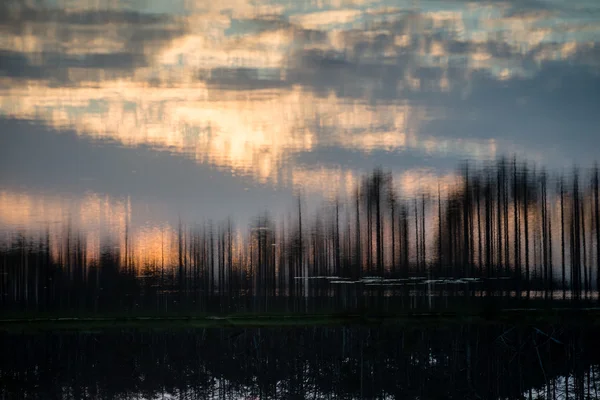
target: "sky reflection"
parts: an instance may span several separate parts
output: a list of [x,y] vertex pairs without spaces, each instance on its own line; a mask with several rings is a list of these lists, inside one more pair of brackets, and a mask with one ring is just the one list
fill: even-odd
[[[0,189],[4,197],[24,194],[45,204],[56,197],[78,197],[81,204],[91,195],[130,200],[131,213],[145,215],[139,223],[172,223],[183,216],[194,222],[233,214],[244,221],[264,209],[282,213],[300,190],[314,201],[350,191],[362,173],[379,164],[392,170],[407,193],[419,186],[436,187],[439,179],[453,179],[453,169],[461,159],[487,160],[513,153],[556,169],[574,164],[589,165],[597,157],[600,89],[600,5],[594,1],[495,1],[482,3],[466,1],[244,1],[155,1],[111,0],[43,1],[7,0],[0,5],[0,144]],[[19,213],[9,206],[0,223],[8,226]],[[58,214],[43,211],[41,219],[51,221]]]

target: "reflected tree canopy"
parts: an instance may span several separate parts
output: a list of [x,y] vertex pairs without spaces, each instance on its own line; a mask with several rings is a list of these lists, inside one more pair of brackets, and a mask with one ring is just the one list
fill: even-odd
[[377,329],[354,327],[320,328],[216,329],[170,332],[122,331],[101,333],[13,335],[0,335],[3,358],[0,362],[0,392],[5,396],[17,393],[28,398],[123,398],[298,398],[384,399],[389,398],[424,399],[448,398],[465,399],[571,399],[598,398],[598,364],[600,355],[595,344],[598,333],[595,329],[559,326],[538,326],[522,327],[500,326],[450,325],[442,328],[408,329],[395,328]]
[[267,213],[258,216],[244,231],[229,221],[190,226],[181,221],[168,246],[159,243],[159,249],[145,259],[136,258],[127,226],[121,242],[105,237],[99,254],[91,255],[85,236],[69,227],[60,237],[50,235],[28,236],[21,232],[8,232],[0,250],[0,305],[4,311],[131,312],[168,312],[178,310],[202,312],[250,312],[283,311],[319,312],[369,310],[391,311],[409,308],[458,308],[485,304],[498,308],[540,305],[551,306],[571,302],[587,304],[598,299],[600,226],[598,168],[587,171],[575,169],[570,176],[553,176],[526,163],[501,159],[493,165],[462,165],[457,183],[436,192],[426,190],[408,197],[395,189],[393,176],[380,168],[366,175],[349,198],[338,198],[314,211],[306,212],[299,197],[297,208],[279,220]]

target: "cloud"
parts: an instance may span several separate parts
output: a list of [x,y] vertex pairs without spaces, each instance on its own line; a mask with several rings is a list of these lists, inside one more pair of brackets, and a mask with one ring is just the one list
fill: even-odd
[[[0,50],[0,76],[18,79],[46,80],[64,85],[69,85],[84,80],[99,80],[107,76],[129,75],[132,70],[148,65],[145,55],[124,52],[114,53],[90,53],[77,56],[68,54],[54,52],[40,53],[28,53]],[[77,75],[76,71],[83,71],[86,70],[96,70],[94,75],[88,72]]]
[[331,10],[295,15],[290,18],[290,22],[301,26],[307,29],[320,29],[329,27],[342,25],[354,22],[357,18],[361,16],[362,12],[356,9],[339,9],[337,10]]
[[[30,192],[59,193],[63,196],[78,198],[86,197],[91,192],[117,199],[130,198],[142,212],[146,206],[161,207],[167,210],[164,218],[174,221],[173,207],[188,215],[187,221],[201,221],[207,218],[224,219],[233,212],[243,218],[249,218],[265,205],[269,205],[275,210],[292,201],[291,191],[279,190],[276,199],[264,185],[257,185],[250,179],[230,174],[227,170],[214,168],[209,165],[199,165],[192,160],[142,146],[135,148],[125,148],[119,143],[99,143],[77,137],[74,132],[67,130],[58,131],[38,124],[4,118],[0,118],[0,171],[0,187],[5,190],[25,190]],[[246,202],[247,207],[243,210],[239,209],[240,201]]]
[[[561,10],[535,14],[514,3],[458,4],[441,9],[383,11],[376,2],[366,6],[357,0],[350,7],[331,5],[324,9],[284,6],[254,8],[242,0],[217,4],[199,3],[187,15],[171,16],[112,11],[91,15],[92,10],[61,11],[68,34],[50,30],[49,37],[16,35],[1,57],[8,61],[1,72],[6,77],[1,84],[12,89],[1,94],[8,114],[16,118],[39,118],[59,128],[71,128],[83,136],[115,140],[128,146],[150,146],[188,155],[200,163],[209,163],[251,176],[261,182],[280,179],[277,172],[293,161],[295,153],[306,153],[333,146],[365,154],[396,153],[408,148],[418,154],[487,157],[523,147],[544,155],[545,136],[565,141],[572,125],[585,132],[598,121],[590,105],[597,101],[597,77],[592,70],[598,65],[597,45],[573,34],[564,39],[553,34],[556,30],[581,33],[581,21],[561,19]],[[24,81],[54,79],[53,88]],[[592,140],[586,133],[578,133],[588,148]],[[343,23],[334,23],[336,13],[345,15]],[[94,106],[100,101],[107,106],[99,112]],[[27,23],[43,17],[30,15]],[[117,21],[104,27],[102,21]],[[585,32],[595,32],[593,23]]]
[[[574,10],[566,3],[555,9],[534,1],[471,2],[413,3],[392,11],[377,1],[280,2],[260,4],[247,0],[185,1],[184,13],[152,13],[119,9],[123,2],[105,2],[103,11],[96,2],[46,2],[0,1],[0,115],[0,199],[2,220],[35,224],[36,212],[63,220],[70,210],[91,227],[102,219],[117,221],[121,229],[131,209],[124,199],[129,195],[140,221],[179,219],[174,210],[183,211],[184,221],[226,217],[233,210],[249,220],[260,208],[285,209],[293,202],[293,191],[299,189],[317,198],[350,191],[363,172],[379,164],[392,169],[399,187],[406,195],[428,188],[435,193],[438,184],[457,180],[451,171],[460,159],[488,160],[512,151],[551,167],[580,163],[584,166],[597,157],[600,93],[599,24],[589,17],[598,10]],[[162,231],[134,235],[143,243],[162,243]],[[66,197],[80,199],[72,204],[62,204]]]
[[[528,3],[527,7],[504,2],[452,10],[402,11],[391,13],[378,13],[372,10],[342,9],[280,17],[258,18],[244,21],[242,44],[251,43],[253,37],[259,37],[266,29],[281,37],[286,37],[290,44],[272,48],[269,59],[278,61],[265,65],[243,62],[244,66],[216,65],[217,74],[204,73],[199,76],[205,81],[228,89],[237,86],[247,89],[264,87],[301,85],[323,95],[331,91],[342,97],[361,98],[374,101],[409,98],[426,93],[446,92],[455,89],[461,92],[470,90],[470,76],[484,72],[493,80],[500,81],[516,78],[533,78],[540,70],[541,64],[551,61],[563,61],[566,68],[578,64],[597,65],[597,56],[585,39],[572,38],[566,43],[554,34],[556,30],[583,29],[578,21],[562,17],[562,11],[550,11],[535,2]],[[349,14],[334,30],[328,25],[321,27],[319,16],[333,15],[337,13]],[[279,68],[281,79],[267,80],[260,78],[260,68]],[[584,27],[600,34],[600,25]],[[302,35],[319,40],[302,41]],[[244,73],[244,68],[255,69],[250,73]],[[223,58],[223,65],[232,58]],[[235,31],[235,23],[229,29]],[[532,13],[533,9],[544,12]]]
[[[13,0],[0,4],[0,60],[0,73],[5,76],[15,78],[41,79],[66,84],[75,84],[80,81],[108,79],[124,75],[117,70],[126,71],[131,75],[137,69],[151,65],[154,54],[171,41],[185,33],[185,26],[173,16],[164,14],[153,14],[123,10],[69,10],[49,6],[43,1],[32,7],[29,2]],[[82,70],[109,70],[108,74],[98,73],[82,73]]]
[[18,78],[41,79],[49,77],[49,73],[43,67],[32,65],[28,57],[24,53],[4,50],[0,50],[0,76],[4,76],[14,78]]
[[[479,141],[494,140],[500,151],[518,151],[524,148],[533,149],[536,155],[560,153],[560,149],[571,149],[571,154],[586,152],[588,160],[594,157],[587,149],[598,143],[593,129],[600,121],[592,108],[599,102],[600,77],[597,72],[600,56],[598,44],[584,39],[561,42],[549,22],[564,31],[566,23],[578,26],[579,22],[560,19],[560,10],[538,13],[510,7],[499,11],[505,15],[494,22],[494,29],[483,36],[475,32],[454,32],[444,24],[470,18],[460,13],[399,14],[389,20],[360,29],[349,29],[328,33],[328,38],[318,45],[296,46],[287,56],[281,79],[261,83],[259,70],[244,74],[220,72],[220,80],[206,78],[207,82],[229,88],[300,87],[314,92],[317,96],[328,97],[333,92],[338,99],[362,100],[372,103],[406,101],[426,107],[437,107],[445,110],[444,115],[425,121],[421,128],[422,142],[428,134],[441,144],[448,140]],[[600,26],[587,26],[586,30],[600,31]],[[443,30],[435,29],[436,24],[442,24]],[[493,23],[484,19],[479,24]]]

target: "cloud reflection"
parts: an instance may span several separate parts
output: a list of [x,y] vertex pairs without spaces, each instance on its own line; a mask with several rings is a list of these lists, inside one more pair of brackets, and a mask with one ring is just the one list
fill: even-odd
[[[330,195],[331,188],[341,191],[363,171],[388,159],[396,174],[408,176],[424,170],[445,177],[447,166],[462,158],[490,159],[504,153],[525,153],[528,158],[556,166],[593,159],[599,118],[594,107],[599,103],[600,7],[592,3],[580,8],[577,2],[555,5],[545,1],[475,3],[458,1],[441,3],[397,1],[254,2],[241,0],[211,2],[199,1],[149,2],[143,7],[133,1],[83,1],[31,2],[12,0],[0,4],[0,114],[5,117],[42,122],[54,131],[73,130],[80,136],[130,147],[166,151],[259,183]],[[409,155],[415,164],[392,161]]]

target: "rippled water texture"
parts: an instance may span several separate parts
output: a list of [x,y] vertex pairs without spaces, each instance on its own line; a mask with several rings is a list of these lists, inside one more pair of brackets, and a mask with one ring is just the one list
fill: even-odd
[[600,356],[596,347],[600,268],[600,132],[600,2],[596,0],[441,1],[397,0],[0,0],[0,398],[246,398],[579,399],[598,398]]
[[524,328],[467,325],[442,328],[415,329],[409,328],[372,329],[355,327],[343,328],[224,329],[175,332],[129,332],[29,335],[0,335],[0,346],[3,356],[0,361],[0,393],[9,397],[72,399],[88,398],[151,399],[201,398],[206,399],[544,399],[598,399],[600,354],[596,345],[597,328],[583,330],[563,326]]
[[88,242],[97,244],[103,234],[121,235],[128,228],[138,246],[154,246],[179,219],[191,223],[231,216],[242,224],[264,209],[283,215],[294,205],[294,195],[304,193],[309,204],[351,192],[362,173],[379,164],[392,171],[401,191],[406,195],[455,181],[455,164],[461,159],[487,160],[512,153],[557,170],[576,162],[587,167],[597,158],[598,132],[600,5],[595,1],[464,2],[460,1],[214,1],[52,0],[42,1],[4,0],[0,6],[0,224],[5,230],[62,231],[68,224],[89,231]]

